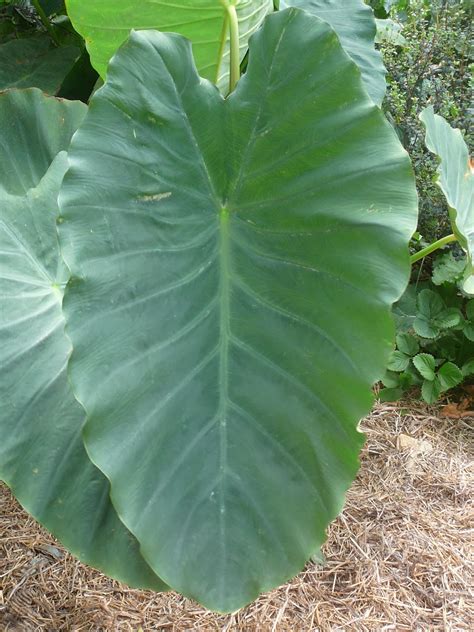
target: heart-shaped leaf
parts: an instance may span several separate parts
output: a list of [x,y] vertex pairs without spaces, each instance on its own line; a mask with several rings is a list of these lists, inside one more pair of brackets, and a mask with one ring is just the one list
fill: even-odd
[[385,95],[386,87],[385,75],[386,73],[381,54],[375,47],[376,25],[372,9],[362,0],[313,0],[281,0],[280,8],[291,6],[303,9],[325,21],[335,30],[344,49],[360,68],[366,89],[376,105],[381,106]]
[[135,32],[109,65],[107,84],[95,94],[83,126],[74,137],[70,153],[71,166],[60,193],[62,250],[73,277],[66,291],[64,308],[74,348],[69,369],[76,393],[89,414],[85,434],[88,453],[112,482],[112,500],[125,524],[138,537],[144,557],[170,586],[218,611],[233,611],[296,573],[324,541],[326,525],[341,511],[345,492],[356,473],[362,437],[356,425],[372,404],[371,385],[383,375],[394,335],[389,306],[402,294],[409,277],[408,241],[416,225],[417,201],[409,160],[383,115],[367,96],[358,71],[327,24],[300,10],[274,12],[251,40],[248,70],[230,97],[224,100],[213,85],[197,76],[189,42],[178,36],[149,31]]
[[426,128],[426,144],[429,150],[438,155],[441,161],[438,170],[438,183],[446,197],[450,210],[450,215],[453,231],[467,254],[468,260],[463,287],[464,291],[468,294],[474,294],[474,205],[473,200],[474,178],[470,163],[468,148],[459,129],[452,128],[441,116],[434,114],[433,106],[429,106],[419,115]]
[[48,35],[40,35],[33,37],[15,39],[0,45],[0,91],[9,88],[23,88],[36,87],[52,95],[56,94],[61,86],[64,79],[72,68],[81,53],[78,47],[68,45],[68,46],[55,47]]
[[63,287],[67,280],[66,268],[60,257],[56,234],[57,194],[67,166],[67,149],[72,135],[82,120],[87,108],[81,103],[67,102],[44,96],[37,90],[14,91],[0,95],[0,292],[2,302],[0,316],[0,476],[10,487],[23,506],[82,560],[132,585],[160,590],[164,586],[140,556],[137,543],[119,520],[109,500],[109,482],[88,459],[81,436],[85,413],[73,396],[65,371],[71,346],[63,331],[64,322],[61,310]]
[[178,33],[190,39],[193,44],[194,59],[201,75],[216,83],[225,93],[228,89],[229,61],[229,28],[227,6],[235,4],[239,23],[239,29],[241,60],[245,56],[249,37],[258,29],[266,15],[273,10],[273,0],[181,0],[177,2],[173,0],[95,0],[89,3],[82,0],[67,0],[68,14],[75,28],[85,39],[87,48],[90,54],[92,64],[104,79],[108,62],[133,29],[156,29],[161,31]]

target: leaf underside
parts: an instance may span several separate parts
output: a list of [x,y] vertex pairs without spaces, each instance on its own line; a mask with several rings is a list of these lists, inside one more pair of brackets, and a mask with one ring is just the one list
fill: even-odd
[[272,14],[251,41],[248,71],[227,100],[195,71],[189,42],[177,36],[149,31],[135,32],[110,63],[107,83],[92,99],[90,111],[72,143],[69,169],[60,194],[62,252],[72,273],[64,303],[68,332],[74,345],[69,368],[75,391],[89,414],[84,437],[90,456],[112,482],[112,499],[123,521],[139,540],[144,558],[169,585],[215,610],[233,611],[298,572],[325,540],[325,528],[342,508],[344,494],[356,474],[362,440],[356,424],[372,405],[371,384],[382,376],[394,335],[389,308],[407,285],[409,270],[407,244],[416,224],[416,196],[409,160],[383,116],[367,97],[358,72],[327,24],[297,9]]
[[419,115],[426,128],[426,144],[429,150],[437,155],[441,160],[438,170],[438,183],[446,198],[450,209],[450,215],[453,231],[467,254],[468,260],[463,284],[463,288],[467,294],[474,295],[474,176],[471,168],[468,148],[459,129],[452,128],[444,118],[434,113],[433,106],[429,106]]
[[88,458],[81,437],[85,413],[73,396],[66,373],[70,344],[64,333],[64,321],[61,310],[63,287],[67,280],[66,268],[60,257],[56,234],[57,196],[67,165],[66,151],[72,135],[82,120],[87,108],[79,102],[67,102],[44,96],[38,89],[8,91],[0,95],[0,233],[0,291],[2,306],[0,313],[0,478],[7,483],[23,506],[83,561],[130,585],[159,590],[164,586],[140,556],[136,541],[119,520],[109,498],[110,484]]
[[[226,11],[221,0],[167,0],[160,2],[153,0],[95,0],[91,3],[80,0],[67,0],[68,13],[75,28],[85,39],[92,63],[101,76],[105,78],[108,62],[128,36],[131,30],[153,29],[178,33],[192,41],[195,61],[201,75],[217,84],[224,93],[228,91],[229,61],[229,47],[228,24],[226,20]],[[240,58],[245,57],[249,37],[258,29],[266,15],[273,10],[273,0],[241,0],[230,4],[235,4],[239,21],[240,45]]]

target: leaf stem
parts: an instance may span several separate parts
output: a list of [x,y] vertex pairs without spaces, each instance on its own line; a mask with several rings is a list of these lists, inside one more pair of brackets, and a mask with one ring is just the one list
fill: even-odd
[[436,250],[444,246],[458,240],[454,234],[450,234],[436,241],[414,254],[410,258],[411,264],[415,264],[414,263],[430,254]]
[[240,77],[240,61],[239,38],[239,26],[236,8],[234,4],[229,4],[227,7],[227,11],[229,18],[230,51],[230,69],[229,92],[230,94],[234,89]]
[[39,1],[40,0],[32,0],[32,4],[33,4],[38,15],[49,34],[57,46],[62,45],[48,17],[44,11]]

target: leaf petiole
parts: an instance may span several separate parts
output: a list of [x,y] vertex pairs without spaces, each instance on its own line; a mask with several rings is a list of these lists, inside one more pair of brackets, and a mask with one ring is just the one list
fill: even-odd
[[227,7],[227,12],[229,19],[230,52],[230,69],[229,90],[229,94],[233,91],[240,77],[240,61],[239,38],[239,26],[236,8],[234,4],[229,4]]
[[410,259],[411,265],[430,254],[436,250],[444,246],[458,240],[454,234],[450,234],[434,242],[411,256]]
[[39,0],[32,0],[32,3],[41,21],[51,37],[56,45],[58,46],[62,45],[48,17],[40,4]]

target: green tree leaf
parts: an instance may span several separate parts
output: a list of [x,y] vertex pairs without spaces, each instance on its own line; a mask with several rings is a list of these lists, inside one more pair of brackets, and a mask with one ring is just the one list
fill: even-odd
[[217,84],[224,92],[228,92],[229,58],[229,42],[226,4],[236,5],[239,24],[241,59],[246,55],[249,37],[258,29],[266,15],[273,10],[273,0],[181,0],[177,2],[173,0],[95,0],[89,3],[82,0],[66,0],[68,14],[76,30],[84,37],[94,68],[105,78],[108,62],[133,29],[155,29],[165,32],[175,32],[188,38],[192,41],[195,62],[201,75]]
[[429,404],[433,404],[438,400],[441,393],[441,389],[440,384],[437,378],[432,381],[425,380],[422,385],[422,396],[425,402]]
[[111,62],[106,85],[94,95],[88,116],[72,142],[69,170],[60,193],[62,249],[73,276],[65,295],[64,308],[73,345],[69,374],[89,417],[84,436],[91,457],[112,481],[112,498],[121,518],[139,540],[144,557],[170,586],[214,609],[231,612],[298,572],[324,541],[326,525],[341,511],[345,491],[356,473],[362,437],[356,424],[372,403],[371,385],[383,375],[394,335],[389,307],[404,291],[409,275],[408,241],[416,225],[417,203],[410,163],[392,128],[366,95],[359,72],[328,25],[302,11],[293,9],[271,14],[251,41],[248,70],[227,100],[194,70],[190,43],[178,36],[149,31],[135,32]]
[[38,90],[14,91],[0,95],[0,271],[0,292],[2,303],[0,320],[0,476],[10,487],[22,505],[80,559],[131,585],[159,589],[164,586],[140,556],[137,543],[119,520],[109,500],[109,482],[88,459],[81,436],[85,413],[74,398],[67,379],[66,366],[71,347],[63,331],[64,323],[61,308],[63,288],[67,278],[66,268],[60,257],[56,234],[57,194],[67,166],[66,152],[72,135],[82,120],[87,108],[81,103],[66,102],[42,95]]
[[280,9],[291,6],[303,9],[321,19],[325,20],[336,32],[344,49],[360,68],[366,89],[376,105],[381,106],[386,91],[385,70],[380,52],[375,48],[376,24],[372,9],[362,0],[346,0],[342,2],[338,0],[281,0]]
[[64,79],[71,69],[81,53],[79,47],[71,46],[54,47],[51,42],[51,38],[47,35],[38,35],[38,36],[15,39],[0,45],[0,90],[11,88],[23,88],[36,87],[51,95],[56,94],[61,86]]
[[421,353],[413,358],[413,363],[424,379],[431,381],[435,379],[435,360],[433,356],[425,353]]
[[461,245],[466,252],[469,260],[463,285],[464,291],[468,294],[474,294],[474,205],[473,200],[474,178],[470,165],[468,148],[459,129],[453,129],[441,116],[434,114],[433,106],[429,106],[419,115],[426,128],[426,144],[429,150],[438,155],[441,161],[438,170],[438,183],[446,197],[450,210],[450,217],[453,229]]
[[442,365],[438,371],[438,377],[440,385],[441,391],[445,391],[450,389],[458,385],[462,382],[463,378],[463,374],[461,370],[458,366],[451,362],[447,362]]

